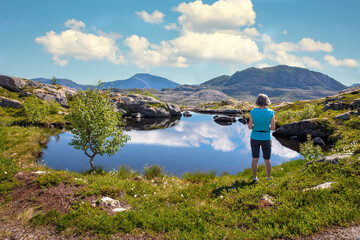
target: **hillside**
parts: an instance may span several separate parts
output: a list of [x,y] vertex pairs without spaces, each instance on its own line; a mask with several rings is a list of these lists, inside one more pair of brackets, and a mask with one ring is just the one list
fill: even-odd
[[275,99],[286,101],[290,101],[304,99],[313,99],[332,95],[346,88],[346,86],[326,75],[319,72],[315,72],[304,68],[292,67],[284,65],[277,66],[260,69],[252,67],[235,73],[231,76],[227,76],[225,75],[214,78],[201,84],[201,87],[211,88],[219,90],[233,97],[245,98],[255,96],[259,93],[264,93]]
[[[161,77],[148,74],[137,74],[125,80],[117,80],[109,82],[103,82],[103,88],[118,88],[122,89],[139,88],[151,88],[160,90],[164,88],[168,88],[172,89],[180,85],[168,79]],[[57,79],[57,84],[67,86],[79,90],[83,90],[90,87],[92,85],[85,85],[79,84],[71,80],[67,79]],[[40,78],[30,79],[34,81],[39,81],[47,84],[51,84],[52,79]]]

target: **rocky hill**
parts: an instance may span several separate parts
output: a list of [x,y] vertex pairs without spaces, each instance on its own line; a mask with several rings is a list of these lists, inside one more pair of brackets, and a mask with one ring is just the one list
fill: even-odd
[[212,79],[201,84],[199,87],[211,88],[219,90],[228,95],[233,97],[237,97],[241,99],[247,99],[255,96],[259,93],[264,93],[273,98],[278,100],[287,101],[306,99],[314,99],[331,95],[336,93],[346,88],[346,86],[326,75],[319,72],[315,72],[304,68],[285,66],[287,65],[279,65],[279,66],[264,68],[261,69],[252,67],[235,73],[231,76],[224,75]]

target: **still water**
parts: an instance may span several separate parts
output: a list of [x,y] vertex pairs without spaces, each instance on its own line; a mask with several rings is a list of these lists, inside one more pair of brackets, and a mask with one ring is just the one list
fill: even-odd
[[[189,118],[182,117],[180,121],[173,123],[167,129],[147,130],[128,130],[124,132],[132,138],[121,150],[114,155],[110,157],[106,155],[102,156],[97,155],[94,160],[95,165],[100,166],[107,170],[117,169],[120,165],[126,165],[135,170],[142,171],[144,167],[154,165],[161,165],[166,173],[181,176],[183,173],[193,171],[207,171],[212,170],[216,171],[218,175],[225,171],[231,174],[235,174],[247,168],[250,168],[251,162],[250,137],[251,131],[239,121],[229,126],[221,126],[214,122],[212,115],[193,114],[193,116]],[[40,161],[40,163],[52,168],[80,172],[90,169],[89,159],[82,151],[73,149],[68,143],[71,141],[72,135],[69,131],[56,136],[52,137],[48,144]],[[290,149],[283,146],[274,138],[272,140],[272,165],[276,165],[283,162],[299,158],[300,154]],[[264,163],[262,159],[258,163],[260,164]]]

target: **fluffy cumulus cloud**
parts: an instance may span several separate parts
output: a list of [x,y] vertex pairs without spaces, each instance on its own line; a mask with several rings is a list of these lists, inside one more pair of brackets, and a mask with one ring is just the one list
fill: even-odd
[[332,66],[336,66],[334,67],[341,66],[352,67],[356,67],[358,66],[358,62],[356,60],[352,59],[347,59],[339,60],[335,58],[336,57],[330,55],[326,55],[324,58],[325,61]]
[[127,38],[124,43],[130,50],[130,57],[133,63],[134,63],[138,66],[145,68],[150,67],[167,66],[182,67],[186,67],[186,60],[184,57],[176,55],[175,49],[170,46],[166,41],[162,41],[160,45],[150,44],[148,40],[144,37],[140,37],[136,35],[131,35],[133,36]]
[[183,26],[184,30],[189,31],[203,32],[212,31],[215,29],[219,30],[228,29],[238,29],[243,26],[248,25],[254,25],[256,17],[251,0],[221,0],[216,2],[211,5],[205,4],[200,0],[196,0],[198,1],[187,3],[184,2],[175,8],[176,11],[180,12],[179,23]]
[[35,39],[36,43],[43,45],[45,51],[53,55],[53,59],[56,65],[66,66],[71,58],[84,61],[97,60],[107,60],[115,64],[119,64],[124,63],[124,59],[114,39],[108,37],[86,33],[81,30],[85,28],[85,26],[83,22],[72,19],[65,22],[65,26],[71,28],[58,34],[53,31],[47,32],[45,36],[38,37]]
[[205,59],[225,63],[243,63],[250,64],[254,62],[262,60],[264,57],[260,52],[255,42],[249,38],[242,36],[244,35],[223,32],[207,33],[186,32],[181,36],[169,42],[176,48],[178,53],[187,58],[196,59]]
[[265,51],[270,51],[277,52],[275,51],[292,52],[303,51],[308,52],[323,51],[327,52],[331,52],[333,49],[332,45],[329,43],[323,43],[319,41],[316,41],[310,38],[303,38],[297,43],[289,42],[285,42],[277,43],[271,42],[265,45],[264,48]]
[[304,68],[309,67],[313,68],[322,69],[322,66],[320,62],[310,57],[299,57],[295,55],[289,53],[285,51],[276,51],[276,55],[270,56],[267,57],[269,58],[276,61],[281,64],[297,67],[301,67]]
[[318,41],[316,41],[310,38],[302,38],[299,42],[295,43],[291,42],[286,42],[276,43],[271,40],[267,42],[264,46],[264,51],[268,58],[276,61],[281,64],[285,64],[290,66],[305,67],[309,67],[318,69],[322,69],[322,64],[318,61],[312,58],[307,56],[303,57],[299,57],[293,54],[288,53],[291,52],[317,52],[321,51],[326,52],[330,52],[334,49],[331,44],[327,42],[325,43]]
[[143,11],[138,12],[134,13],[146,22],[154,24],[162,23],[165,15],[161,12],[157,10],[156,10],[151,14],[150,14],[143,10]]

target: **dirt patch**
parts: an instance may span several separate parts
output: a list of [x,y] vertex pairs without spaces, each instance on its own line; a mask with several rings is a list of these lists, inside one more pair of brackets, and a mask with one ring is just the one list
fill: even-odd
[[78,191],[83,187],[67,184],[61,183],[56,186],[52,186],[48,188],[44,188],[40,186],[34,181],[38,175],[34,173],[26,172],[20,172],[15,175],[17,180],[22,181],[22,185],[14,189],[12,195],[12,199],[9,205],[9,209],[13,212],[10,214],[15,214],[22,211],[27,208],[32,207],[41,207],[42,212],[46,212],[52,209],[54,209],[60,212],[64,213],[68,211],[72,203],[78,199],[75,194]]

